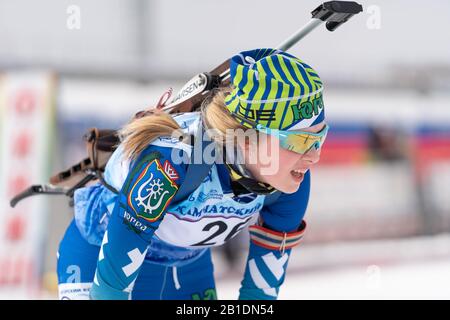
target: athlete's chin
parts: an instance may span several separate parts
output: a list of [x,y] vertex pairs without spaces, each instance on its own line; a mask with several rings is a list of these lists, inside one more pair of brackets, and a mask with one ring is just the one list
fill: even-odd
[[273,185],[276,189],[282,192],[287,194],[291,194],[297,192],[303,179],[302,177],[301,179],[297,179],[294,181],[289,181],[289,183],[285,183],[277,185],[278,186]]

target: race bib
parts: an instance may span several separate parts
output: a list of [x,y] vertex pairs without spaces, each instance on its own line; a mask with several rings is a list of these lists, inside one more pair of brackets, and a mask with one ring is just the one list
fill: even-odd
[[197,248],[206,247],[217,246],[221,245],[232,238],[248,225],[254,222],[263,206],[265,196],[261,195],[256,196],[252,201],[246,203],[223,193],[215,164],[211,169],[210,173],[203,183],[197,188],[189,198],[182,202],[168,207],[167,212],[161,223],[155,233],[158,238],[168,243],[176,246]]

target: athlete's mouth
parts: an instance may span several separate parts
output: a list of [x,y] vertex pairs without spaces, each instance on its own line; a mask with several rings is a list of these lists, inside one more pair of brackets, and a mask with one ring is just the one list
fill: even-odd
[[294,178],[298,179],[302,179],[304,175],[304,171],[302,170],[291,170],[291,174]]

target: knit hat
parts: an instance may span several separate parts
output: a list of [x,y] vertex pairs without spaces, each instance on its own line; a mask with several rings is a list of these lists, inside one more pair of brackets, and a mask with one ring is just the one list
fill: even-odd
[[324,107],[322,96],[323,84],[315,70],[301,60],[283,51],[268,48],[241,52],[230,59],[230,72],[231,82],[234,87],[233,91],[226,97],[225,102],[227,109],[245,126],[254,128],[256,123],[272,129],[285,130],[297,130],[312,126],[323,121],[325,116]]

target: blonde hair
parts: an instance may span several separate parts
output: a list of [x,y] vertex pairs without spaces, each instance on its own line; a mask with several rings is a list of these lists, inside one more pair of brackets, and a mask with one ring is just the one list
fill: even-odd
[[225,97],[230,92],[231,88],[227,88],[217,91],[210,100],[205,100],[202,109],[202,119],[206,129],[214,129],[214,135],[213,139],[217,142],[223,144],[227,142],[231,142],[230,139],[236,140],[236,136],[234,133],[241,131],[247,132],[248,128],[240,124],[231,114],[228,110],[225,104]]
[[177,122],[168,114],[163,111],[155,109],[151,113],[140,118],[136,118],[132,120],[119,131],[119,135],[123,149],[123,153],[125,158],[132,160],[136,159],[141,152],[153,141],[158,138],[164,136],[173,136],[177,131],[181,129]]
[[[124,156],[129,159],[133,160],[154,140],[163,136],[179,136],[182,140],[183,134],[180,127],[170,114],[160,110],[154,109],[150,114],[140,118],[134,119],[126,125],[119,131],[119,135],[124,151]],[[228,139],[227,134],[227,130],[234,130],[241,129],[245,131],[249,129],[242,125],[230,114],[227,109],[224,101],[227,94],[230,92],[231,88],[227,87],[218,90],[212,93],[209,98],[205,99],[202,104],[202,108],[201,116],[204,124],[207,129],[215,129],[214,141],[224,143]]]

